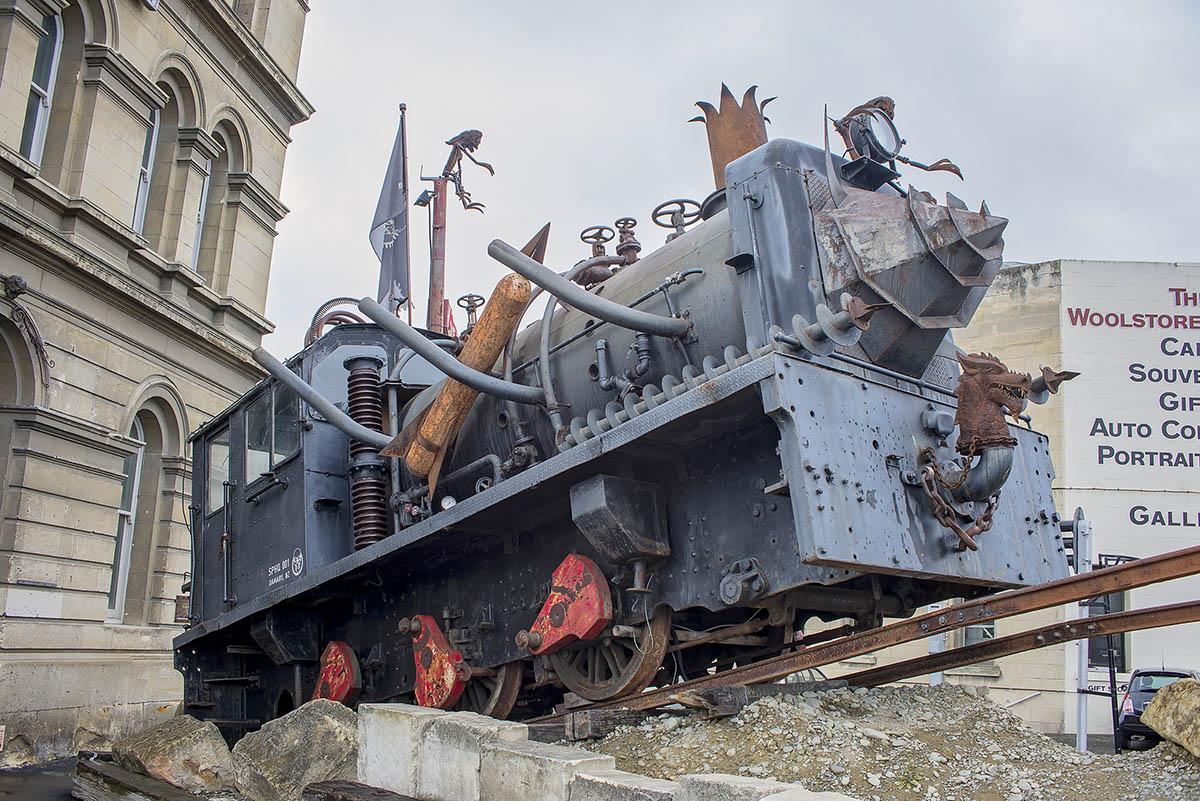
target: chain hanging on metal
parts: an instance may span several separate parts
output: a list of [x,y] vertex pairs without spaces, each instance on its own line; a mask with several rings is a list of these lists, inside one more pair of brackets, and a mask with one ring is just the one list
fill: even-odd
[[957,480],[952,483],[947,482],[936,461],[933,448],[926,448],[921,455],[928,461],[921,473],[921,485],[932,504],[934,516],[940,524],[954,532],[960,539],[958,550],[979,550],[979,545],[976,537],[990,529],[994,512],[998,505],[999,489],[989,497],[984,512],[975,518],[971,526],[964,528],[958,521],[958,512],[945,498],[938,487],[952,491],[962,486],[968,477],[975,454],[975,442],[973,441],[966,456],[966,465]]

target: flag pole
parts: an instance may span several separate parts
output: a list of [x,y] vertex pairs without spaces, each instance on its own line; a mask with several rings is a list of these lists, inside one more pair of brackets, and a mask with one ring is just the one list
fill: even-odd
[[[406,103],[399,103],[402,156],[402,169],[404,185],[406,189],[406,200],[407,202],[408,172],[406,122]],[[407,224],[404,231],[404,243],[403,241],[406,273],[406,284],[411,295],[411,278],[409,232]],[[407,308],[408,324],[412,324],[412,301],[411,296],[407,302]]]

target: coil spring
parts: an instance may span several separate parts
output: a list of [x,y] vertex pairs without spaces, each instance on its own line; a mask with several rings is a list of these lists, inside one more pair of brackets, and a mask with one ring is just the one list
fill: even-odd
[[[387,518],[388,514],[386,485],[381,469],[373,467],[360,467],[353,471],[350,488],[352,521],[355,550],[362,549],[387,537]],[[374,431],[382,431],[382,400],[378,368],[364,365],[351,368],[348,378],[348,414],[353,420]],[[353,439],[349,447],[352,464],[357,456],[375,452],[371,445]]]
[[365,473],[351,483],[351,501],[354,535],[354,547],[357,551],[381,540],[387,535],[387,517],[386,486],[384,480],[376,474]]

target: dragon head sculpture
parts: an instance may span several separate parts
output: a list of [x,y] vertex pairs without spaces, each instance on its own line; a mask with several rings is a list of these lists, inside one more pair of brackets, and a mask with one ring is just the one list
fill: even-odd
[[1031,375],[1010,371],[995,355],[981,354],[959,354],[958,359],[963,371],[954,393],[959,402],[955,421],[960,429],[956,448],[961,453],[974,453],[986,447],[1015,446],[1017,441],[1010,435],[1004,418],[1006,412],[1015,418],[1024,408],[1032,386]]

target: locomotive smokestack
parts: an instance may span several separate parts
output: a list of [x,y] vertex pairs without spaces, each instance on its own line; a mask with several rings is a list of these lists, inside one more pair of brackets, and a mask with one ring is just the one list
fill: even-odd
[[719,109],[704,101],[695,103],[705,114],[692,118],[689,122],[700,121],[706,124],[716,189],[723,189],[726,185],[724,173],[726,165],[767,142],[766,123],[762,110],[774,97],[768,98],[760,103],[755,98],[756,86],[751,86],[745,93],[740,106],[727,85],[722,83]]

